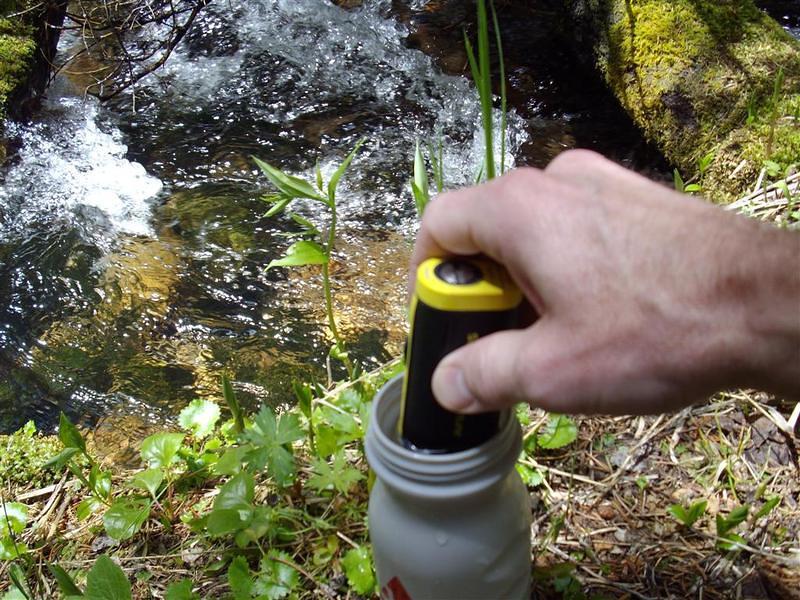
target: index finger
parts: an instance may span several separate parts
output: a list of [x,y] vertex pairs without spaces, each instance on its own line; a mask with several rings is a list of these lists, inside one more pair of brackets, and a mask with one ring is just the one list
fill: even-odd
[[531,197],[539,195],[546,196],[545,189],[552,187],[550,178],[539,170],[527,168],[513,171],[501,177],[482,184],[442,194],[429,204],[425,211],[410,262],[409,283],[409,294],[414,288],[417,267],[427,258],[457,255],[465,256],[483,254],[504,265],[514,273],[514,265],[510,264],[517,241],[533,235],[531,224],[536,224],[537,218],[526,218],[536,207],[537,202]]

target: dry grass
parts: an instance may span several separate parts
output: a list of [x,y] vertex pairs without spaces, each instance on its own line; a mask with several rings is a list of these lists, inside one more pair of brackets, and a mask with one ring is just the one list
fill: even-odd
[[[779,415],[799,412],[800,406],[775,405],[762,394],[739,392],[717,396],[711,401],[673,415],[627,418],[590,418],[580,420],[579,440],[559,454],[539,457],[534,462],[548,474],[547,482],[534,496],[534,529],[535,563],[541,571],[534,594],[536,598],[558,598],[546,569],[558,563],[575,563],[574,577],[579,580],[585,593],[617,598],[795,598],[779,586],[794,581],[795,594],[800,588],[800,476],[797,435]],[[743,504],[752,505],[751,516],[737,531],[747,540],[747,547],[733,554],[716,550],[715,517]],[[671,504],[688,504],[700,500],[708,500],[707,514],[690,529],[683,526],[666,511]],[[782,502],[764,518],[751,518],[766,499],[778,495]]]

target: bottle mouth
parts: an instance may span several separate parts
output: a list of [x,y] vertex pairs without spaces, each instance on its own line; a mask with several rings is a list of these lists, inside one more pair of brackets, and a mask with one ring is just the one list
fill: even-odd
[[452,498],[456,496],[475,494],[501,481],[514,465],[521,449],[521,432],[519,424],[510,411],[505,411],[501,414],[498,432],[492,438],[475,447],[448,453],[432,453],[411,450],[402,443],[398,430],[403,380],[404,375],[400,374],[385,384],[376,395],[373,401],[369,427],[366,435],[365,448],[368,462],[377,475],[387,486],[400,490],[406,494],[429,498]]

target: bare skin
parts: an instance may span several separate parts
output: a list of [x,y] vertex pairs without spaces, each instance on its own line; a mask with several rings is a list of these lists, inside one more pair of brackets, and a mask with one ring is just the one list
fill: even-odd
[[500,409],[521,402],[563,413],[646,414],[679,409],[725,388],[752,387],[779,394],[800,396],[800,235],[726,212],[711,204],[667,189],[586,150],[561,153],[544,171],[524,167],[486,184],[440,195],[427,208],[412,256],[411,275],[425,257],[484,254],[504,264],[540,317],[529,328],[492,334],[457,350],[441,361],[431,384],[439,403],[453,411],[471,413]]

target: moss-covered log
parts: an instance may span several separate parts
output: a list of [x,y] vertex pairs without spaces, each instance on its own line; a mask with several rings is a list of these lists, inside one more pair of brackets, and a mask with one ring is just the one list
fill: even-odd
[[[644,133],[684,175],[700,178],[704,193],[718,202],[731,201],[752,185],[767,160],[779,164],[781,171],[800,162],[800,44],[749,0],[571,0],[571,11],[610,88]],[[701,158],[713,156],[711,164],[700,174]]]
[[49,0],[42,2],[27,0],[0,0],[0,120],[7,115],[17,118],[26,118],[30,114],[36,99],[44,90],[48,81],[61,27],[65,16],[67,0]]

